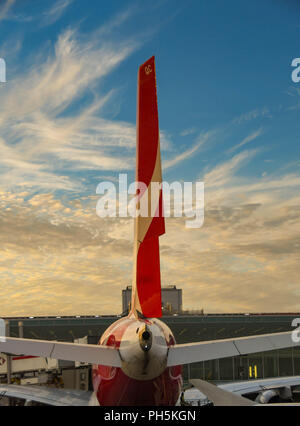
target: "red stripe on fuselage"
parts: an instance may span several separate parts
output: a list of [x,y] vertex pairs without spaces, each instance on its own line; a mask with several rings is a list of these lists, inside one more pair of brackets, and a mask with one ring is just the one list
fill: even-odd
[[18,357],[13,357],[12,360],[20,360],[29,359],[38,358],[40,357],[32,356],[22,356]]

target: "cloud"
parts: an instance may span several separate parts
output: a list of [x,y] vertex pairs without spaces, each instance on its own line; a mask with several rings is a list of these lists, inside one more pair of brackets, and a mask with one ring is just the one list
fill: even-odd
[[[256,151],[245,151],[238,154],[209,170],[206,175],[207,183],[205,198],[205,220],[202,229],[185,229],[185,218],[168,218],[166,225],[167,232],[161,239],[161,264],[163,285],[173,284],[183,289],[184,307],[194,309],[204,308],[205,312],[250,312],[299,311],[299,281],[300,265],[298,259],[300,243],[300,177],[296,174],[270,174],[265,178],[253,178],[250,183],[243,177],[242,166],[255,157]],[[131,283],[132,267],[132,251],[133,223],[131,218],[100,219],[95,212],[97,197],[75,197],[71,199],[46,192],[33,194],[28,188],[22,192],[0,191],[1,275],[0,300],[4,315],[72,315],[121,313],[121,290]]]
[[3,14],[3,19],[8,19],[15,22],[22,23],[27,23],[38,22],[40,27],[44,27],[52,25],[60,19],[66,10],[69,5],[73,3],[74,0],[58,0],[48,9],[43,12],[41,12],[37,15],[28,15],[17,13],[8,13],[14,3],[15,4],[16,0],[7,0],[6,4],[0,10],[0,21]]
[[41,24],[43,26],[51,25],[60,19],[63,14],[67,8],[72,2],[73,4],[73,0],[59,0],[55,2],[55,3],[50,9],[43,13],[44,19],[42,19]]
[[[1,315],[13,315],[40,315],[70,313],[84,314],[86,312],[111,312],[112,302],[116,307],[116,312],[121,312],[120,292],[122,287],[130,281],[132,264],[131,259],[131,250],[132,242],[126,232],[121,235],[120,230],[125,220],[120,220],[119,232],[113,231],[113,222],[99,219],[95,212],[96,199],[59,199],[48,193],[32,195],[28,192],[16,193],[1,191],[0,196],[1,216],[0,229],[1,237],[0,284],[1,294],[0,298],[2,306],[7,305],[7,310]],[[95,297],[96,293],[102,294],[100,298]]]
[[279,174],[278,170],[264,178],[252,178],[250,182],[244,175],[242,167],[251,160],[253,161],[258,151],[249,151],[245,150],[211,169],[205,174],[205,218],[203,227],[192,231],[184,227],[184,219],[167,219],[167,233],[162,239],[161,261],[163,266],[163,283],[174,284],[184,289],[184,306],[194,309],[204,308],[208,312],[298,312],[300,308],[299,297],[299,281],[300,265],[298,259],[300,244],[300,199],[299,195],[300,181],[300,174]]
[[[242,164],[250,158],[247,150],[209,171],[214,183],[206,189],[205,219],[203,228],[190,230],[184,227],[185,218],[167,218],[167,232],[161,239],[162,285],[174,284],[183,289],[184,307],[195,309],[203,308],[207,312],[244,312],[299,311],[299,278],[300,268],[298,257],[300,242],[300,177],[296,175],[270,175],[265,179],[254,179],[251,183],[243,181],[243,177],[240,173]],[[121,313],[121,290],[131,283],[133,246],[132,242],[133,224],[131,219],[100,219],[95,212],[97,197],[76,197],[71,199],[45,192],[33,194],[27,189],[22,192],[0,191],[0,227],[1,239],[0,282],[2,315],[72,315]]]
[[234,175],[236,171],[240,169],[243,165],[250,161],[255,155],[257,152],[257,150],[253,150],[249,151],[245,150],[231,158],[231,159],[218,165],[204,175],[204,180],[206,187],[220,187],[224,185],[230,181]]
[[179,134],[182,136],[187,136],[195,133],[196,132],[196,128],[194,127],[190,128],[188,128],[184,130]]
[[[65,174],[68,170],[73,172],[80,170],[127,170],[133,167],[134,159],[131,151],[135,145],[135,129],[132,124],[105,119],[101,117],[101,111],[110,100],[114,92],[99,94],[98,86],[100,81],[104,78],[137,48],[136,42],[126,40],[116,43],[110,43],[106,38],[100,39],[92,34],[86,41],[74,30],[68,29],[58,37],[54,50],[47,55],[37,55],[28,70],[13,79],[2,94],[0,107],[1,117],[0,141],[2,152],[0,163],[2,167],[1,180],[3,185],[18,185],[22,184],[57,189],[70,189],[82,185],[80,181],[75,183]],[[79,109],[80,101],[88,96],[90,100],[88,105],[85,101]],[[72,115],[67,111],[72,107]]]
[[[10,187],[18,185],[36,187],[51,190],[83,190],[85,183],[79,172],[86,171],[126,171],[134,169],[135,161],[136,130],[135,124],[104,118],[103,110],[114,101],[118,89],[103,92],[103,80],[133,52],[139,47],[139,42],[131,38],[113,41],[109,41],[110,25],[113,29],[130,17],[129,11],[120,14],[95,32],[84,36],[74,29],[69,28],[59,35],[53,49],[36,53],[30,59],[30,65],[26,68],[22,68],[22,73],[14,77],[2,92],[0,110],[0,145],[3,153],[0,160],[1,172],[1,186]],[[160,134],[162,150],[172,150],[172,142],[167,132],[161,130]]]
[[234,146],[227,151],[227,153],[231,153],[235,151],[248,143],[251,142],[261,136],[262,132],[262,128],[259,129],[253,132],[245,138],[238,144]]
[[5,19],[9,11],[14,4],[15,2],[15,0],[6,0],[4,4],[0,7],[0,21]]
[[[0,220],[0,302],[3,316],[24,315],[72,315],[121,313],[121,291],[132,279],[132,245],[133,224],[131,219],[99,219],[96,213],[97,196],[83,197],[87,173],[98,171],[100,177],[116,180],[111,171],[133,170],[135,154],[135,124],[107,119],[105,109],[116,96],[117,90],[104,91],[104,81],[140,44],[130,37],[112,42],[109,36],[130,16],[128,12],[120,15],[87,37],[70,27],[58,36],[53,49],[49,46],[29,58],[31,66],[24,64],[19,75],[15,75],[1,93],[0,116]],[[205,194],[205,219],[203,228],[190,230],[184,227],[185,218],[167,219],[167,233],[161,239],[162,285],[174,284],[183,289],[185,308],[204,308],[206,312],[299,311],[299,277],[300,217],[299,174],[278,170],[262,178],[244,176],[243,167],[254,160],[259,150],[245,150],[245,145],[262,135],[262,130],[258,128],[227,152],[226,159],[208,166],[204,170]],[[181,151],[176,150],[168,133],[161,130],[161,143],[168,157],[163,169],[174,167],[193,158],[213,140],[214,132],[201,133],[193,145]],[[233,124],[243,124],[261,116],[270,117],[269,109],[253,111],[234,120]],[[53,16],[58,17],[65,11],[67,2],[56,2],[60,7]],[[0,15],[4,18],[2,7]]]
[[233,125],[234,124],[238,124],[238,125],[254,120],[258,118],[272,118],[272,115],[268,107],[264,107],[262,108],[258,108],[256,109],[240,115],[232,120]]
[[275,194],[268,192],[268,196],[262,197],[260,193],[239,192],[234,201],[225,189],[222,197],[213,189],[206,196],[205,220],[202,228],[192,231],[185,228],[182,220],[169,219],[167,225],[167,233],[163,240],[161,256],[164,284],[176,284],[178,288],[183,288],[184,307],[195,309],[204,308],[206,312],[299,312],[299,279],[300,267],[298,259],[300,243],[300,224],[299,213],[300,199],[292,195],[292,190],[287,198],[284,188]]
[[164,169],[168,169],[192,157],[199,149],[203,147],[206,142],[212,137],[213,133],[214,132],[207,132],[199,135],[196,142],[192,147],[170,159],[165,161],[164,164]]
[[[300,94],[300,89],[296,87],[291,87],[286,93],[290,96],[294,97],[296,96],[298,98]],[[297,103],[286,108],[287,111],[293,111],[299,109],[300,105],[300,103],[298,99]]]

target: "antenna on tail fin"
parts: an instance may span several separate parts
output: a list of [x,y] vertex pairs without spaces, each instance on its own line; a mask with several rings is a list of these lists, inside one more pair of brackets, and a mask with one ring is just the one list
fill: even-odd
[[[138,195],[137,212],[143,213],[135,218],[134,254],[135,260],[133,275],[132,298],[131,309],[134,314],[149,318],[162,316],[161,301],[161,290],[159,244],[159,236],[165,233],[165,224],[163,214],[163,208],[161,184],[162,180],[159,133],[155,65],[155,60],[153,56],[139,68],[138,77],[137,112],[137,143],[136,182],[138,182]],[[145,207],[148,214],[145,214]]]

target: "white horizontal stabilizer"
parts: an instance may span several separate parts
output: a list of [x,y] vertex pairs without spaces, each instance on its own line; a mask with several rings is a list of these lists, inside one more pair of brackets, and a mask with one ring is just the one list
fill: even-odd
[[38,356],[63,360],[83,362],[93,364],[98,364],[116,367],[121,367],[121,360],[117,349],[105,346],[97,345],[80,344],[38,340],[22,339],[18,338],[0,337],[0,352],[8,354]]
[[235,356],[243,355],[252,353],[268,351],[296,346],[300,346],[300,342],[297,343],[292,340],[292,332],[285,332],[281,333],[278,333],[259,335],[239,338],[208,341],[193,343],[176,345],[169,348],[167,366],[173,366],[187,364],[204,361]]

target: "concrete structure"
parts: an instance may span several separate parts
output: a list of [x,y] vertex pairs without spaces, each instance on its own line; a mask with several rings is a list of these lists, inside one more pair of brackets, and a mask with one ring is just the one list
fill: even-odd
[[[162,288],[162,309],[164,315],[173,314],[177,313],[178,314],[182,312],[182,290],[170,285]],[[132,286],[127,286],[125,290],[122,290],[122,305],[123,313],[127,313],[130,306],[131,300]]]

